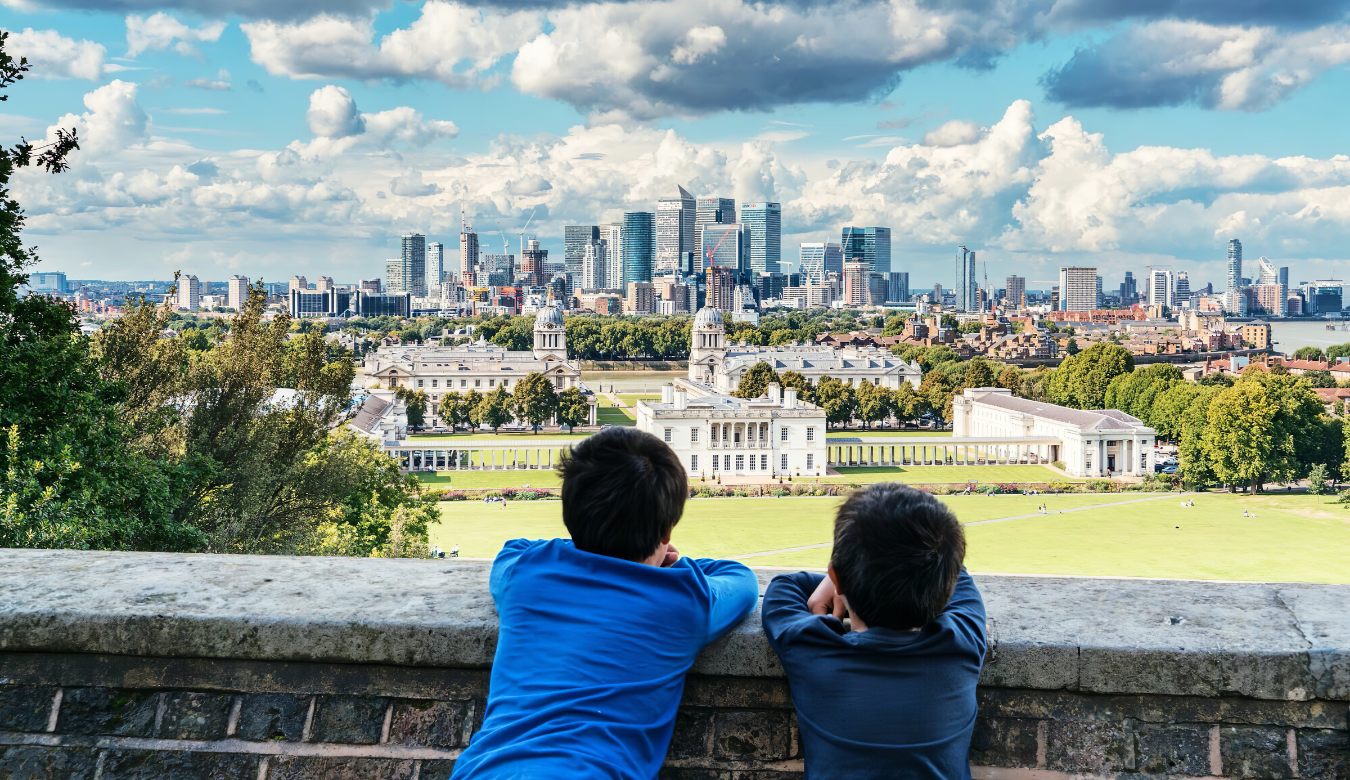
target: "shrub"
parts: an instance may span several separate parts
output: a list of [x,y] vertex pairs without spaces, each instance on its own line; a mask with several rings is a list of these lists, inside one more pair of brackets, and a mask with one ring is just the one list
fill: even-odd
[[784,497],[790,495],[790,491],[780,488],[772,491],[771,496],[778,498]]
[[517,491],[514,489],[503,489],[500,493],[501,498],[509,499],[513,499],[516,495]]
[[446,501],[459,501],[466,500],[466,494],[462,491],[454,491],[445,493],[441,496],[441,500]]
[[1060,470],[1064,470],[1065,466],[1064,462],[1060,460],[1052,461],[1051,465]]
[[1026,489],[1029,489],[1030,486],[1010,483],[1001,483],[996,486],[1004,493],[1016,494],[1021,492]]
[[977,484],[972,490],[971,492],[992,495],[998,494],[1002,491],[999,486],[994,484]]
[[1327,469],[1326,465],[1321,463],[1312,465],[1308,478],[1308,482],[1307,493],[1313,495],[1322,495],[1326,493],[1328,489],[1326,484],[1327,478]]
[[1346,489],[1339,492],[1338,497],[1338,503],[1345,504],[1350,504],[1350,489]]
[[1088,491],[1096,493],[1112,492],[1114,484],[1111,480],[1099,479],[1096,479],[1087,481],[1086,486]]
[[728,492],[728,496],[735,497],[747,497],[748,493],[744,491],[740,490],[732,490]]
[[1079,483],[1074,483],[1059,481],[1052,481],[1047,484],[1047,491],[1055,493],[1074,493],[1079,492],[1080,488]]

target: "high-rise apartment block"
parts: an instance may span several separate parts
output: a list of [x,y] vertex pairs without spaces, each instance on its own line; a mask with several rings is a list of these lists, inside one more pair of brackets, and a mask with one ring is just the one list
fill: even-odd
[[706,305],[725,312],[733,311],[735,302],[734,293],[738,273],[736,269],[719,266],[710,266],[706,272]]
[[602,239],[607,242],[606,265],[604,275],[607,288],[623,291],[626,287],[624,276],[624,252],[625,237],[622,223],[613,223],[599,226]]
[[891,268],[891,232],[889,228],[879,227],[855,227],[849,226],[842,229],[841,243],[842,257],[845,262],[863,261],[868,263],[870,272],[890,273]]
[[1138,300],[1137,284],[1132,272],[1126,270],[1124,280],[1120,286],[1120,296],[1122,305],[1127,306],[1134,304]]
[[740,218],[746,249],[747,269],[752,277],[759,273],[780,271],[781,253],[781,204],[772,202],[744,204],[741,209]]
[[547,262],[548,251],[540,248],[540,242],[535,239],[530,239],[522,254],[521,263],[521,273],[523,283],[532,286],[544,286],[548,280],[545,269]]
[[1166,306],[1171,307],[1173,303],[1173,293],[1175,289],[1173,272],[1168,269],[1151,269],[1147,292],[1147,301],[1150,306]]
[[960,311],[973,311],[977,304],[976,291],[978,287],[976,275],[976,252],[960,245],[958,249],[955,295],[955,310]]
[[888,275],[888,287],[886,299],[888,302],[903,303],[908,301],[910,297],[909,284],[909,272],[903,272],[891,271]]
[[1227,269],[1227,291],[1236,291],[1241,287],[1242,273],[1242,245],[1238,239],[1231,239],[1228,244]]
[[1059,273],[1060,311],[1090,311],[1097,307],[1098,288],[1096,268],[1080,267],[1061,267]]
[[[399,294],[408,293],[403,274],[403,266],[401,258],[390,258],[385,260],[385,288],[388,292]],[[307,286],[296,287],[294,278],[292,280],[291,290],[293,293],[296,289],[307,290]]]
[[194,275],[181,276],[178,282],[177,306],[192,311],[196,311],[200,308],[201,288],[200,280]]
[[231,276],[227,283],[227,306],[237,311],[241,311],[249,296],[249,287],[250,281],[248,277],[236,274]]
[[478,236],[471,227],[467,227],[460,232],[460,250],[459,271],[461,281],[465,284],[469,284],[477,270],[480,252]]
[[596,239],[587,244],[583,251],[583,262],[580,289],[591,290],[606,289],[616,287],[609,278],[611,247],[606,239]]
[[627,284],[627,293],[624,306],[624,312],[638,314],[652,314],[657,312],[656,299],[657,301],[655,286],[649,281],[634,281]]
[[290,278],[288,285],[288,292],[296,290],[307,290],[309,289],[306,277],[297,275]]
[[869,278],[870,270],[868,264],[864,261],[845,261],[844,266],[843,284],[844,283],[843,299],[845,306],[854,307],[866,306],[870,303],[869,288]]
[[1189,302],[1192,294],[1190,288],[1188,271],[1177,271],[1174,276],[1173,283],[1173,289],[1171,297],[1171,308],[1179,308]]
[[1025,287],[1026,282],[1025,277],[1015,276],[1008,276],[1005,280],[1005,293],[1004,297],[1007,302],[1008,307],[1015,310],[1025,308],[1026,304]]
[[572,287],[584,287],[583,278],[584,274],[583,265],[587,246],[593,242],[600,239],[600,227],[596,225],[569,225],[564,227],[564,272],[567,276]]
[[651,212],[629,212],[624,214],[622,226],[622,274],[625,285],[635,282],[649,282],[653,277],[656,248],[656,214]]
[[359,291],[371,294],[380,294],[382,290],[381,286],[381,282],[379,278],[362,279],[359,284]]
[[694,233],[696,218],[696,206],[694,197],[682,187],[678,187],[678,197],[662,198],[658,201],[656,216],[656,272],[663,273],[679,269],[681,252],[692,252],[696,250]]
[[434,294],[444,279],[445,273],[444,245],[440,242],[432,242],[427,245],[426,255],[427,273],[427,289]]
[[425,297],[427,293],[426,258],[426,248],[425,235],[414,233],[402,235],[402,247],[401,258],[405,289],[414,297]]
[[738,222],[737,218],[735,200],[730,198],[713,197],[697,198],[696,205],[695,230],[695,250],[699,258],[704,257],[701,239],[702,226],[709,224],[730,224]]

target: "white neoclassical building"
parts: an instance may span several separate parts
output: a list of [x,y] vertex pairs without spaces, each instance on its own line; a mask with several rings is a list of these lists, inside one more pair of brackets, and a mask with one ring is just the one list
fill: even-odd
[[367,355],[363,364],[368,385],[378,384],[382,388],[406,387],[426,391],[430,401],[428,416],[430,424],[437,424],[440,398],[451,391],[463,394],[473,390],[484,394],[502,386],[512,392],[520,380],[536,371],[552,379],[557,390],[575,387],[587,391],[581,379],[580,363],[567,360],[565,330],[561,311],[555,304],[539,310],[533,327],[533,349],[528,351],[509,351],[480,339],[477,343],[452,347],[409,345],[384,347]]
[[970,388],[954,401],[952,445],[961,445],[963,440],[1002,438],[1004,450],[1020,453],[1012,462],[1023,462],[1028,454],[1040,462],[1062,461],[1066,472],[1076,477],[1102,477],[1114,475],[1142,476],[1153,472],[1153,450],[1156,432],[1138,419],[1118,410],[1079,410],[1016,397],[1008,390],[1000,388]]
[[825,345],[784,345],[778,346],[728,345],[721,313],[712,307],[705,307],[697,313],[692,328],[688,379],[694,382],[705,384],[722,393],[734,392],[745,372],[758,363],[766,362],[780,373],[791,371],[799,373],[814,383],[827,375],[854,387],[864,381],[889,389],[899,389],[901,382],[908,382],[917,390],[922,380],[922,371],[918,363],[908,363],[887,351],[871,347],[864,348],[850,347],[836,349]]
[[[690,477],[747,476],[769,479],[778,476],[823,476],[826,472],[826,421],[823,408],[797,399],[795,389],[770,384],[765,396],[747,400],[713,391],[709,386],[681,381],[681,386],[665,385],[661,402],[639,401],[636,410],[637,427],[662,439],[676,452]],[[693,387],[702,394],[691,397],[687,387]]]

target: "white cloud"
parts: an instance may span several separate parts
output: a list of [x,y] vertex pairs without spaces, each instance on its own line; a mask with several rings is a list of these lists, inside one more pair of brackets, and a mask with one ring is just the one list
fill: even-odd
[[137,101],[138,84],[115,80],[83,96],[83,102],[89,110],[80,115],[66,114],[48,129],[48,139],[54,139],[55,128],[69,129],[74,126],[78,131],[81,149],[76,155],[84,154],[98,156],[117,152],[135,144],[143,143],[149,139],[149,119]]
[[197,78],[186,81],[184,85],[188,87],[198,88],[217,91],[228,91],[232,89],[231,76],[228,70],[221,69],[214,80],[204,77]]
[[104,62],[106,50],[102,45],[87,40],[77,41],[62,36],[54,30],[37,31],[27,28],[20,32],[11,32],[6,46],[7,52],[16,59],[23,57],[28,59],[32,76],[45,79],[60,78],[76,78],[97,81],[101,79],[105,69],[110,69]]
[[208,22],[197,28],[193,28],[162,12],[158,12],[148,17],[130,15],[126,17],[127,57],[134,57],[145,51],[167,49],[171,47],[179,53],[188,56],[200,57],[200,53],[191,42],[213,42],[219,39],[226,26],[224,22]]
[[332,85],[328,85],[312,93],[306,117],[307,126],[314,135],[327,138],[341,138],[365,132],[365,126],[352,95],[344,88]]
[[380,149],[389,149],[399,145],[420,148],[439,140],[457,137],[459,131],[454,122],[441,120],[426,120],[420,112],[406,106],[369,114],[360,113],[349,90],[328,84],[312,93],[306,117],[307,125],[316,138],[308,144],[294,143],[290,147],[305,155],[332,156],[359,145]]
[[686,34],[682,43],[674,48],[671,53],[672,61],[676,64],[689,65],[694,63],[706,55],[714,54],[726,45],[727,38],[723,30],[716,26],[699,26],[690,29]]
[[923,145],[943,147],[967,145],[977,142],[981,135],[981,128],[974,123],[966,120],[953,120],[924,135]]

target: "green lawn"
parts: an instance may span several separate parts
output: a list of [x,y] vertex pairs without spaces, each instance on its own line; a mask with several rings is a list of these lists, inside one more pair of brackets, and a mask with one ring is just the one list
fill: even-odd
[[951,431],[896,430],[890,429],[849,430],[837,429],[829,429],[826,434],[827,438],[836,437],[861,437],[865,438],[874,437],[948,437],[952,435]]
[[837,469],[840,475],[820,478],[793,478],[797,482],[845,482],[866,483],[892,481],[918,484],[933,483],[953,484],[973,480],[979,483],[1021,483],[1059,481],[1080,482],[1084,480],[1066,477],[1044,466],[1034,465],[992,465],[988,466],[922,466],[900,467],[844,467]]
[[635,426],[636,422],[634,414],[630,409],[617,408],[612,406],[597,409],[597,424],[604,425]]
[[618,393],[618,398],[630,405],[639,400],[646,400],[659,401],[661,397],[660,393],[654,394],[630,394]]
[[[440,471],[433,475],[420,473],[417,475],[424,485],[433,486],[445,489],[487,489],[518,488],[527,485],[540,488],[549,487],[559,487],[561,483],[553,470],[549,469],[531,470],[472,471],[468,470],[450,471]],[[554,451],[553,462],[557,464],[559,451]]]
[[[1181,508],[1176,494],[1126,494],[1107,495],[1003,496],[943,497],[965,523],[1024,515],[1033,516],[967,527],[967,567],[976,572],[1350,583],[1350,512],[1322,497],[1295,495],[1245,497],[1220,493],[1195,495],[1194,508]],[[830,543],[833,512],[839,498],[787,498],[779,499],[704,499],[689,501],[673,542],[688,556],[735,557],[757,552]],[[559,502],[510,502],[505,509],[480,502],[442,502],[443,523],[431,527],[431,541],[448,549],[458,544],[466,557],[491,557],[507,538],[565,536]],[[829,558],[828,545],[811,549],[745,558],[755,566],[823,567]],[[1035,515],[1039,502],[1047,503],[1052,515]],[[1057,514],[1076,507],[1101,507]],[[1244,508],[1258,516],[1243,518]]]

